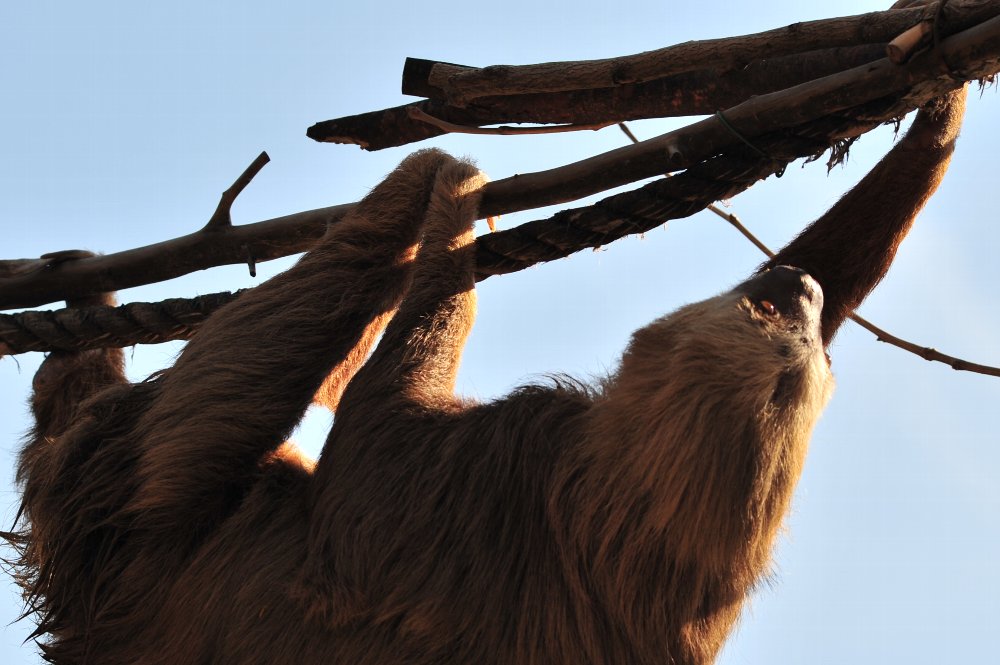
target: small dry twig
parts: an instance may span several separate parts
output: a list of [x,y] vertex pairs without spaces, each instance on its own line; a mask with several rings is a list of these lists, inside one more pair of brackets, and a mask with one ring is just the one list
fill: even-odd
[[448,122],[435,117],[415,106],[408,109],[408,116],[434,126],[448,133],[455,133],[485,135],[532,135],[558,133],[590,130],[594,131],[602,129],[616,123],[610,122],[591,124],[581,124],[551,125],[535,127],[514,127],[508,126],[490,127],[467,126]]

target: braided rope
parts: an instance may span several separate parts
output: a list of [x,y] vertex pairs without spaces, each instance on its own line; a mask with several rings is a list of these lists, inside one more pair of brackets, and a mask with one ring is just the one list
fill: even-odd
[[49,351],[53,350],[76,351],[95,348],[130,346],[136,344],[149,344],[189,338],[211,313],[237,297],[239,293],[222,292],[189,299],[176,298],[154,303],[136,302],[116,307],[96,306],[63,309],[52,311],[30,311],[12,315],[0,315],[0,344],[5,344],[12,354],[34,351]]

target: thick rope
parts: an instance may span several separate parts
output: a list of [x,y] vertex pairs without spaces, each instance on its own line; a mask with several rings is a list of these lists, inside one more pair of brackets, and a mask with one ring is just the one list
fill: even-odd
[[11,354],[28,352],[57,350],[74,351],[96,348],[130,346],[136,344],[152,344],[191,337],[196,329],[214,311],[237,297],[239,293],[222,292],[189,299],[176,298],[154,303],[136,302],[116,307],[96,306],[45,311],[30,311],[12,315],[0,315],[0,344],[6,344]]
[[[603,246],[627,235],[644,233],[670,220],[690,216],[717,201],[735,196],[756,182],[782,170],[793,160],[803,157],[816,158],[831,146],[829,136],[841,135],[846,127],[858,124],[853,117],[840,116],[809,124],[808,133],[777,133],[755,139],[756,151],[743,146],[698,164],[677,175],[655,181],[640,188],[603,199],[592,206],[564,210],[547,219],[531,221],[509,230],[485,235],[477,239],[477,282],[490,276],[515,272],[542,262],[555,260],[585,249]],[[72,350],[157,343],[189,338],[212,311],[234,300],[238,294],[218,293],[190,299],[171,299],[158,303],[133,303],[122,306],[23,312],[11,315],[0,314],[0,353],[16,354],[31,351]]]

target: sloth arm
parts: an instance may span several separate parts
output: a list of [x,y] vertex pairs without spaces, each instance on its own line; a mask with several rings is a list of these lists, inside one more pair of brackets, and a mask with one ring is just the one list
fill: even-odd
[[[35,421],[35,428],[31,439],[37,441],[53,441],[72,425],[78,415],[80,406],[109,386],[126,383],[124,368],[124,354],[121,348],[107,348],[75,352],[65,351],[53,351],[48,355],[34,375],[31,406]],[[81,308],[91,306],[116,306],[114,294],[108,293],[67,301],[67,308]]]
[[[124,370],[124,353],[120,347],[79,351],[52,351],[34,374],[30,404],[35,423],[20,454],[17,472],[17,480],[23,487],[22,508],[38,529],[44,530],[58,523],[62,510],[52,508],[51,488],[61,486],[61,475],[67,471],[74,480],[79,472],[79,466],[70,462],[76,447],[75,436],[63,437],[79,421],[91,418],[90,411],[104,401],[98,396],[113,385],[119,387],[112,399],[129,390]],[[114,294],[104,293],[67,301],[67,308],[116,305]]]
[[159,393],[136,426],[136,437],[142,447],[138,493],[131,507],[137,519],[150,528],[174,529],[181,527],[200,534],[219,523],[258,476],[262,457],[276,450],[290,433],[326,376],[336,394],[361,363],[405,292],[421,227],[422,209],[439,165],[450,158],[437,151],[421,151],[408,158],[292,268],[257,287],[213,316],[162,378]]
[[396,407],[445,408],[454,403],[454,388],[462,351],[474,321],[476,305],[472,225],[478,208],[479,188],[483,181],[472,166],[459,162],[442,170],[429,206],[423,239],[416,263],[412,285],[399,311],[388,326],[375,352],[347,388],[338,418],[349,426],[356,411],[371,416],[370,406],[387,412]]
[[942,180],[951,158],[964,114],[967,85],[945,97],[935,108],[921,108],[906,135],[866,176],[828,211],[761,267],[757,274],[777,265],[791,265],[805,270],[819,282],[824,291],[822,330],[824,344],[828,345],[843,322],[885,276],[900,244],[910,229],[916,217]]
[[[429,506],[436,504],[434,496],[447,491],[432,469],[439,468],[455,444],[456,426],[464,414],[453,393],[460,356],[475,314],[473,227],[482,179],[470,165],[457,163],[442,168],[431,200],[411,286],[374,352],[347,387],[312,480],[310,543],[306,567],[311,584],[319,587],[315,599],[329,610],[331,623],[340,624],[379,608],[384,615],[394,614],[420,580],[434,574],[421,567],[434,559],[411,551],[433,546],[426,540],[446,531],[442,525],[426,530]],[[409,561],[408,567],[393,564],[398,561]]]

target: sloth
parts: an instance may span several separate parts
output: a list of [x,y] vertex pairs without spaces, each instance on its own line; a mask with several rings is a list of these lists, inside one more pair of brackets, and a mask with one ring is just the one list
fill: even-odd
[[[595,387],[564,380],[525,387],[492,402],[474,403],[454,396],[456,370],[475,312],[473,223],[485,178],[472,166],[433,149],[412,154],[290,270],[253,289],[211,317],[170,368],[136,385],[125,382],[120,349],[50,354],[35,377],[32,405],[37,423],[21,453],[22,527],[8,536],[19,548],[19,571],[41,648],[50,662],[75,664],[294,663],[408,664],[483,663],[701,664],[713,661],[748,595],[763,575],[803,463],[810,434],[832,390],[826,347],[842,322],[883,276],[915,216],[944,173],[960,123],[965,96],[958,92],[934,111],[922,109],[909,133],[857,187],[749,279],[726,292],[667,315],[634,333],[617,370]],[[313,397],[336,410],[335,420],[318,462],[307,461],[285,440]]]

